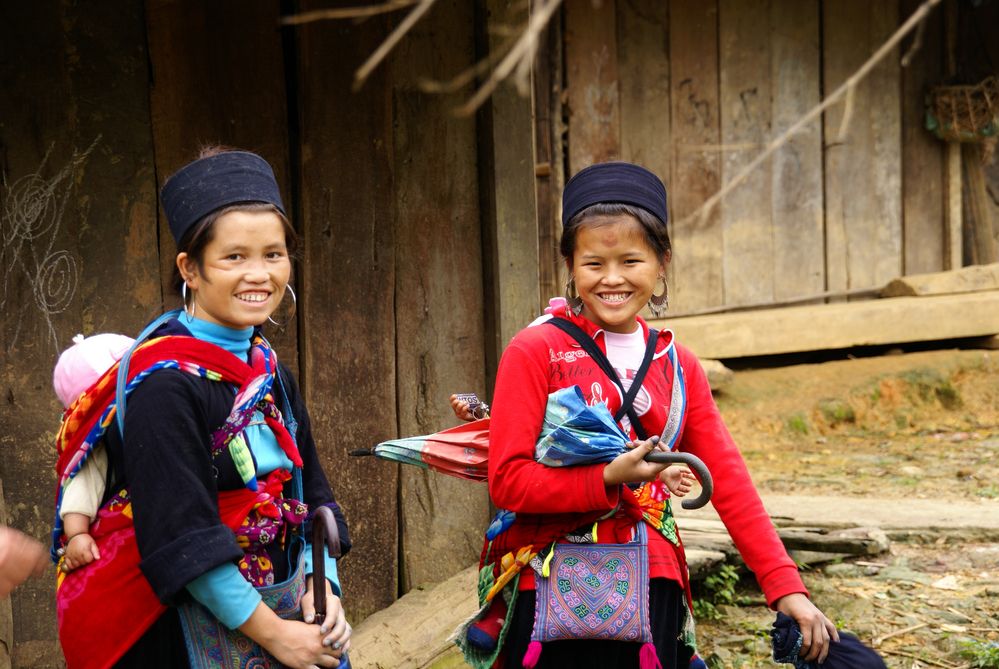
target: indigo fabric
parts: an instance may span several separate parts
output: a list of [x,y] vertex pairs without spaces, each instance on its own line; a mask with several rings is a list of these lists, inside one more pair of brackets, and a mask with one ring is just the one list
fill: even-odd
[[771,632],[774,662],[793,665],[797,669],[886,669],[885,663],[876,652],[862,644],[858,638],[848,633],[839,632],[840,642],[831,642],[829,652],[824,663],[806,662],[798,655],[802,644],[802,638],[798,623],[779,611]]
[[168,220],[171,232],[178,243],[191,226],[212,212],[229,205],[250,202],[263,202],[276,206],[282,213],[286,214],[271,166],[261,157],[253,153],[242,151],[228,151],[189,163],[168,179],[161,192],[161,201]]
[[660,178],[646,168],[628,162],[606,162],[592,165],[581,170],[568,181],[563,190],[562,223],[564,227],[577,213],[590,206],[599,203],[619,203],[641,207],[659,218],[664,224],[668,222],[666,189]]

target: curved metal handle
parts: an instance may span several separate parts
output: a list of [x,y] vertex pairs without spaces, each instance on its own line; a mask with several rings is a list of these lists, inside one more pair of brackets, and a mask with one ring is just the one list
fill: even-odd
[[706,505],[710,499],[713,492],[713,482],[710,472],[701,459],[689,453],[669,451],[654,451],[645,457],[645,461],[659,463],[680,463],[685,464],[693,470],[697,475],[702,488],[701,494],[696,499],[686,499],[681,502],[681,506],[685,509],[697,509]]
[[[320,625],[324,622],[326,614],[325,579],[325,561],[323,553],[324,547],[330,557],[339,558],[341,554],[341,548],[338,530],[333,512],[328,507],[322,506],[315,511],[312,520],[312,546],[313,586],[315,613],[315,622]],[[321,590],[319,584],[323,585]]]

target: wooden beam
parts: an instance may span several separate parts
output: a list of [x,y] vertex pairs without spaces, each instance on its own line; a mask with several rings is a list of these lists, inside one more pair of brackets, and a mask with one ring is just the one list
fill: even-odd
[[950,271],[915,275],[898,278],[890,282],[880,293],[880,297],[925,296],[977,292],[987,290],[999,290],[999,262],[987,265],[976,265]]
[[[450,112],[459,98],[472,94],[469,89],[452,98],[420,91],[417,84],[422,77],[443,79],[474,64],[473,5],[463,2],[437,4],[407,35],[392,54],[395,197],[395,242],[400,252],[396,256],[395,321],[405,327],[406,334],[396,338],[398,429],[400,436],[428,434],[456,423],[447,398],[454,391],[474,391],[484,396],[482,292],[482,253],[476,163],[475,119],[457,117]],[[482,533],[489,520],[487,488],[413,466],[400,469],[400,505],[401,537],[399,547],[401,591],[449,578],[478,558],[482,547]]]
[[[535,176],[534,129],[531,97],[521,97],[513,86],[505,85],[498,89],[480,111],[479,138],[479,182],[484,240],[485,297],[487,388],[492,387],[499,356],[513,335],[537,317],[539,301],[539,259]],[[478,26],[481,37],[480,50],[495,49],[504,41],[500,29],[522,3],[512,0],[480,0],[486,19]]]
[[[399,516],[395,501],[398,490],[398,467],[369,458],[349,458],[349,450],[368,447],[397,436],[396,323],[396,259],[392,106],[392,91],[386,67],[377,69],[358,92],[353,92],[353,64],[379,46],[390,31],[387,18],[372,18],[362,23],[320,22],[306,24],[297,33],[302,138],[301,153],[301,217],[304,243],[300,307],[302,314],[302,378],[322,463],[350,523],[355,545],[340,571],[350,618],[356,621],[390,604],[397,597]],[[300,9],[312,9],[319,3],[307,2]]]
[[673,329],[680,343],[690,348],[700,357],[721,359],[877,345],[985,336],[999,333],[999,290],[966,294],[926,297],[905,297],[848,303],[840,303],[686,318],[650,322],[655,327]]

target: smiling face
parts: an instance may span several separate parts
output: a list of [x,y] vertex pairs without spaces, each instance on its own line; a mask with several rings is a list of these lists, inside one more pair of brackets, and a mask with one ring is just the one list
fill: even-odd
[[583,302],[582,315],[609,332],[630,333],[637,327],[636,315],[647,303],[655,288],[658,278],[665,275],[665,267],[650,245],[639,222],[628,214],[593,217],[576,232],[575,246],[569,269],[575,280],[576,289]]
[[176,263],[193,296],[195,315],[209,322],[236,329],[260,325],[274,312],[282,298],[290,277],[291,267],[283,223],[276,213],[269,211],[236,211],[223,214],[213,223],[211,240],[204,248],[200,265],[185,253],[178,254]]

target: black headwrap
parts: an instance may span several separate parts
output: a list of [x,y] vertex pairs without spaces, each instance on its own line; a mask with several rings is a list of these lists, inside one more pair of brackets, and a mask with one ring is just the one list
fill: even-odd
[[191,226],[212,212],[229,205],[250,202],[262,202],[274,205],[285,214],[277,183],[270,165],[261,157],[253,153],[241,151],[229,151],[194,161],[182,168],[169,179],[161,191],[161,200],[172,234],[178,243]]
[[577,214],[589,206],[600,203],[618,203],[632,205],[645,209],[657,217],[665,224],[668,218],[666,189],[659,177],[644,167],[626,162],[607,162],[591,165],[576,173],[566,184],[563,190],[562,222],[564,226]]

